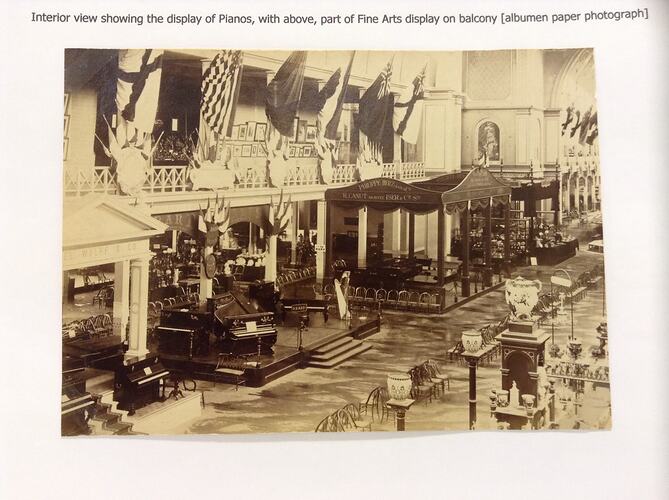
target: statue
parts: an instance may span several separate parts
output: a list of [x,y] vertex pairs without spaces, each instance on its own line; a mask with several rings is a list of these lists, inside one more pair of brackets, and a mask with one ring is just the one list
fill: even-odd
[[520,398],[519,391],[518,389],[515,381],[513,381],[512,385],[509,391],[510,404],[515,406],[519,406],[520,404]]

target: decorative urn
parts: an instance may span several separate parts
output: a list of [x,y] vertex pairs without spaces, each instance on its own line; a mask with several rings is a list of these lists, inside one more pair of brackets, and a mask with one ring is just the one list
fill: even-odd
[[520,320],[532,320],[532,312],[539,299],[539,293],[542,288],[542,283],[538,280],[528,280],[520,276],[514,279],[510,279],[506,281],[505,290],[505,295],[506,301],[514,318]]
[[536,399],[534,395],[528,394],[522,394],[521,397],[523,404],[527,411],[528,415],[532,415],[533,410],[535,402]]
[[475,353],[481,349],[482,343],[482,339],[481,332],[478,330],[469,329],[471,330],[463,330],[461,338],[465,353]]
[[395,373],[387,376],[387,382],[388,392],[391,399],[402,401],[410,398],[410,396],[412,385],[412,381],[410,375],[406,373]]

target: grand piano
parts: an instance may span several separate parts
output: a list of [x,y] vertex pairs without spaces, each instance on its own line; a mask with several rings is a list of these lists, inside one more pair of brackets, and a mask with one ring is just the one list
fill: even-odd
[[161,314],[160,324],[157,328],[160,352],[184,355],[190,357],[208,354],[210,333],[216,337],[222,351],[227,353],[240,354],[256,353],[260,347],[261,352],[270,352],[277,339],[277,333],[274,323],[274,312],[264,310],[255,299],[250,299],[237,292],[225,292],[208,299],[206,304],[191,303],[177,307],[165,308]]
[[127,410],[129,415],[133,415],[137,409],[164,398],[164,394],[160,394],[164,379],[170,375],[155,354],[148,354],[144,356],[126,358],[115,371],[114,388],[114,400],[118,401],[118,409]]

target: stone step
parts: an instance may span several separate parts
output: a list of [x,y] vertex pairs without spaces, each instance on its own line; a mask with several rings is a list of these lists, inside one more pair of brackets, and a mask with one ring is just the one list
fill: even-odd
[[313,351],[316,354],[323,354],[327,352],[331,351],[343,345],[350,343],[353,339],[349,335],[344,337],[340,338],[318,348]]
[[332,368],[342,363],[351,358],[368,350],[372,348],[371,344],[361,343],[354,348],[345,352],[336,357],[329,359],[325,361],[309,361],[308,366],[315,368]]
[[313,353],[310,359],[317,361],[325,361],[337,357],[342,354],[355,348],[363,342],[355,340],[349,338],[349,341],[331,350],[324,352],[317,351]]

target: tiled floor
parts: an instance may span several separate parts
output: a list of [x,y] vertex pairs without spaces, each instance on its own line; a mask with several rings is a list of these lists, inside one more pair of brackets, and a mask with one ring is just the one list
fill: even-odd
[[[407,313],[387,313],[381,332],[369,338],[372,349],[330,371],[311,368],[296,371],[259,389],[241,387],[239,391],[220,385],[214,388],[204,383],[206,406],[201,417],[179,430],[185,433],[256,433],[302,431],[311,432],[323,417],[347,403],[363,400],[375,386],[385,384],[387,373],[406,370],[428,358],[437,359],[451,377],[451,391],[432,403],[414,405],[407,415],[407,430],[463,430],[467,428],[467,369],[462,365],[446,362],[446,351],[457,342],[463,329],[470,327],[479,327],[502,318],[507,312],[501,287],[445,315],[431,316]],[[584,405],[575,417],[573,405],[558,409],[558,420],[561,428],[572,428],[577,418],[582,428],[597,428],[609,413],[609,390],[600,388],[594,392],[588,388]],[[584,352],[597,343],[595,328],[602,319],[602,286],[597,290],[590,291],[587,297],[574,305],[575,335],[583,341]],[[478,369],[478,429],[494,428],[489,416],[487,393],[500,385],[499,365],[495,363]],[[582,251],[561,266],[575,276],[603,260],[603,255]],[[534,268],[516,272],[528,278],[537,277],[548,285],[552,269]],[[570,332],[569,324],[555,328],[555,342],[564,345]],[[373,430],[393,430],[391,423],[373,426]]]

